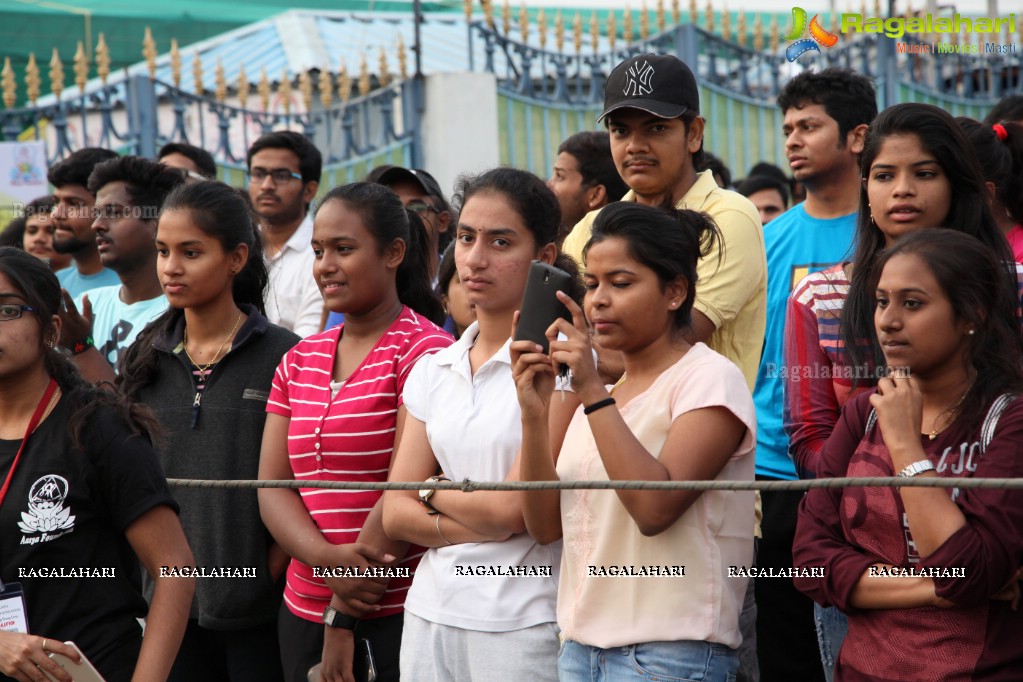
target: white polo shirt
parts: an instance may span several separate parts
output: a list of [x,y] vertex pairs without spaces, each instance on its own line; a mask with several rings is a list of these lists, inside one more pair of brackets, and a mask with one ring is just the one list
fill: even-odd
[[[472,323],[456,343],[417,363],[406,382],[402,399],[410,417],[424,422],[431,446],[444,474],[452,480],[501,481],[508,475],[521,446],[521,415],[511,369],[509,341],[472,376],[469,352],[479,332],[477,321]],[[526,532],[502,542],[468,543],[429,549],[421,560],[405,603],[406,610],[422,618],[438,624],[485,632],[506,632],[555,621],[561,541],[542,547]],[[478,575],[474,573],[494,567],[507,573],[514,566],[550,568],[549,577]]]
[[268,261],[269,279],[265,302],[267,319],[272,323],[286,328],[303,337],[319,332],[323,305],[323,299],[313,273],[315,257],[311,245],[313,230],[312,215],[307,213],[303,221],[277,254]]

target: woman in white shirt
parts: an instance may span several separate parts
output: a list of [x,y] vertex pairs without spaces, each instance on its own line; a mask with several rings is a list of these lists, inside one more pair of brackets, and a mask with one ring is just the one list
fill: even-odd
[[[509,354],[512,319],[521,301],[531,261],[537,259],[576,271],[570,259],[560,256],[554,242],[560,220],[557,199],[540,178],[524,171],[502,167],[461,181],[462,205],[456,235],[455,259],[458,274],[478,317],[455,344],[416,365],[407,381],[403,397],[408,414],[389,480],[428,480],[439,474],[447,479],[501,480],[517,478],[521,429]],[[384,527],[389,536],[431,548],[422,559],[407,598],[401,657],[402,681],[446,679],[498,681],[555,680],[559,641],[554,620],[560,546],[541,546],[525,532],[522,493],[444,490],[435,492],[389,491],[384,495]]]
[[[549,328],[550,356],[530,340],[511,344],[523,429],[521,476],[522,480],[753,480],[756,415],[744,376],[734,364],[701,343],[690,344],[686,339],[695,292],[696,263],[716,231],[710,219],[696,212],[667,210],[626,201],[604,207],[594,224],[593,235],[584,252],[585,313],[567,297],[559,296],[573,314],[572,324],[560,319]],[[733,680],[739,664],[735,649],[741,641],[738,620],[748,579],[729,576],[729,567],[749,567],[752,557],[753,492],[628,490],[529,491],[523,513],[528,531],[543,544],[565,537],[557,617],[565,642],[559,658],[560,680]],[[554,376],[559,362],[570,366],[573,390],[581,404],[566,430],[550,417]],[[622,353],[626,373],[610,391],[601,381],[594,366],[587,319],[600,346]]]

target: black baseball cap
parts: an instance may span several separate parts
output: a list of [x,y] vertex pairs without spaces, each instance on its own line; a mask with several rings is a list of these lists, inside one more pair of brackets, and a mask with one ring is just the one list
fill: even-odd
[[427,171],[420,169],[408,169],[403,167],[395,166],[388,169],[377,178],[378,183],[389,187],[400,182],[410,182],[421,187],[426,195],[439,199],[443,206],[441,210],[449,210],[448,203],[436,179]]
[[662,118],[677,118],[689,111],[699,114],[699,92],[694,74],[686,64],[673,55],[642,54],[632,57],[616,66],[607,79],[605,86],[604,109],[596,122],[601,121],[614,111],[625,108],[636,108]]

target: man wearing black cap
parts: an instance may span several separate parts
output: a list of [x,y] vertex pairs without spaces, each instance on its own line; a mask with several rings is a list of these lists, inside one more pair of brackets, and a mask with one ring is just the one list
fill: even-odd
[[[697,173],[695,168],[702,161],[704,121],[699,114],[699,93],[694,75],[685,64],[673,56],[648,54],[632,57],[616,67],[607,79],[603,112],[597,121],[604,121],[610,133],[612,154],[617,170],[631,189],[622,199],[655,206],[668,205],[705,212],[713,218],[722,235],[708,255],[699,261],[695,303],[687,339],[691,344],[700,340],[738,365],[753,390],[765,328],[766,267],[762,227],[756,208],[744,196],[718,187],[709,171]],[[582,250],[590,236],[596,210],[580,220],[564,243],[564,250],[582,264]]]
[[453,213],[436,179],[429,173],[421,169],[408,169],[396,166],[385,170],[375,181],[389,187],[398,195],[406,208],[415,212],[422,218],[427,229],[430,248],[431,272],[435,280],[439,267],[439,255],[451,240],[451,234],[448,230],[453,218]]

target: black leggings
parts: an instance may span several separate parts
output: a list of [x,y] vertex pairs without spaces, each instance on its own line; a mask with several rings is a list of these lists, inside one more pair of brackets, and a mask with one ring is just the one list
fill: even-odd
[[[757,612],[756,633],[758,658],[761,682],[823,682],[824,678],[813,615],[813,601],[796,588],[791,578],[756,579],[754,586]],[[762,491],[762,539],[759,544],[757,562],[759,568],[789,569],[793,566],[792,549],[799,504],[805,494],[800,491]]]
[[196,619],[190,619],[178,654],[167,682],[283,682],[283,677],[277,633],[277,620],[249,628],[221,631],[201,627]]

